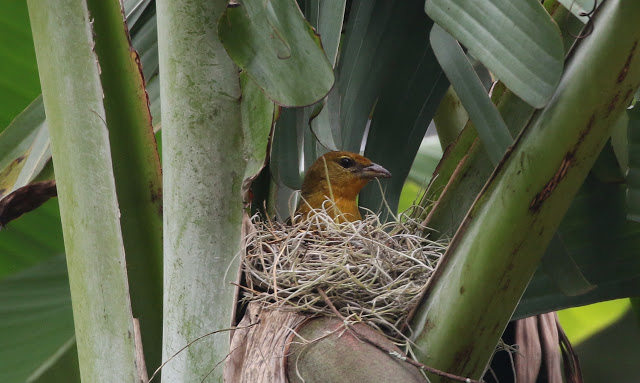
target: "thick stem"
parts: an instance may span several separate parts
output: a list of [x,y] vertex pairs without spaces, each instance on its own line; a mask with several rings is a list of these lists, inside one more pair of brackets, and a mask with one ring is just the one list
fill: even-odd
[[140,374],[136,365],[133,324],[117,196],[110,147],[99,67],[95,53],[92,25],[86,3],[81,0],[54,0],[46,2],[28,1],[29,10],[53,154],[71,291],[78,355],[82,380],[88,382],[140,382]]
[[[163,132],[164,216],[164,323],[163,360],[167,359],[188,343],[201,335],[230,326],[235,303],[233,282],[237,274],[242,206],[241,189],[246,162],[242,157],[242,136],[240,112],[240,87],[237,69],[226,53],[217,36],[217,22],[228,1],[192,0],[182,1],[164,0],[157,3]],[[163,368],[163,382],[198,382],[210,373],[208,381],[222,381],[222,365],[229,352],[229,334],[219,333],[192,345]]]
[[611,129],[640,83],[637,48],[640,37],[640,29],[635,21],[640,15],[640,3],[629,1],[608,1],[603,4],[594,19],[594,29],[576,50],[551,101],[525,130],[494,173],[468,214],[437,271],[413,321],[417,350],[427,350],[419,355],[421,362],[454,374],[476,378],[481,376],[499,338],[571,201],[608,137]]

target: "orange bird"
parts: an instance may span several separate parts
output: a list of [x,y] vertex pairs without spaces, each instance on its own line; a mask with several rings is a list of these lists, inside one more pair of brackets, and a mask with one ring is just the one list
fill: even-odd
[[[344,151],[333,151],[327,153],[314,162],[306,172],[302,186],[301,193],[302,198],[295,214],[305,217],[313,209],[320,209],[325,201],[335,201],[335,209],[328,210],[330,216],[339,222],[360,220],[362,218],[357,205],[356,198],[363,187],[374,178],[391,178],[391,173],[381,166],[358,154]],[[332,205],[326,204],[327,209]]]

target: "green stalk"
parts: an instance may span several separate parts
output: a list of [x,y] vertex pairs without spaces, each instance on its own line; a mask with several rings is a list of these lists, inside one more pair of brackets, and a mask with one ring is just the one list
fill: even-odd
[[[430,215],[426,225],[441,235],[453,235],[452,230],[457,228],[494,168],[488,158],[485,148],[477,138],[476,128],[472,121],[467,122],[462,132],[451,126],[455,121],[448,120],[445,111],[450,108],[450,114],[455,112],[453,103],[448,105],[446,95],[434,117],[439,136],[447,137],[445,141],[453,144],[438,167],[437,174],[429,188],[430,193],[424,201],[427,209],[424,216]],[[518,135],[536,110],[505,87],[504,83],[498,82],[493,88],[491,98],[513,137]],[[581,22],[574,17],[567,15],[568,10],[555,1],[545,1],[545,5],[563,34],[565,54],[581,32]],[[438,201],[436,207],[429,201]],[[551,9],[552,2],[557,5]],[[454,137],[450,132],[456,132]],[[452,174],[455,169],[456,175]]]
[[438,136],[443,152],[450,144],[454,142],[461,132],[469,119],[468,113],[467,113],[454,89],[450,86],[444,96],[433,118],[438,134]]
[[[233,284],[238,271],[242,209],[241,188],[246,162],[243,157],[240,105],[240,87],[237,68],[227,55],[217,36],[217,21],[227,5],[226,0],[161,0],[157,4],[163,135],[164,211],[164,323],[163,360],[170,358],[191,341],[205,334],[230,327],[235,304]],[[168,382],[200,382],[208,375],[208,381],[222,381],[222,365],[229,351],[229,334],[224,332],[204,338],[176,356],[163,369],[162,380]]]
[[111,161],[111,152],[97,58],[95,54],[92,26],[86,3],[81,0],[55,0],[44,2],[29,0],[28,4],[53,154],[67,259],[79,361],[82,380],[88,382],[136,382],[144,374],[136,364],[133,323],[126,270],[115,181]]
[[[638,62],[638,44],[640,29],[635,21],[640,17],[640,3],[629,1],[609,1],[604,3],[595,18],[593,31],[576,50],[551,101],[525,130],[494,173],[463,222],[429,287],[412,323],[419,357],[423,363],[458,375],[480,378],[507,323],[570,203],[606,141],[615,122],[630,100],[640,81],[640,66]],[[431,381],[443,381],[435,376]]]
[[160,163],[155,141],[141,67],[138,63],[137,53],[133,50],[124,23],[119,1],[113,0],[89,0],[88,5],[91,15],[101,15],[93,22],[96,44],[95,50],[101,65],[101,76],[104,92],[104,102],[112,153],[112,158],[120,208],[122,229],[127,260],[127,269],[134,317],[140,320],[142,337],[147,365],[150,374],[161,362],[162,328],[162,183]]

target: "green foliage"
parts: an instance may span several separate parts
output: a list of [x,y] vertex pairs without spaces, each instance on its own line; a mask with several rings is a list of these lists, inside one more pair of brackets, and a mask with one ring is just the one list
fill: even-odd
[[[31,102],[40,94],[40,87],[31,30],[27,8],[25,2],[16,1],[3,4],[4,9],[0,17],[0,28],[2,32],[0,36],[0,73],[2,73],[2,86],[3,90],[0,94],[0,132],[4,131],[10,122]],[[6,152],[4,147],[0,146],[0,156],[4,156]],[[5,167],[0,165],[0,169]]]
[[334,78],[332,68],[321,46],[319,38],[301,14],[294,0],[285,0],[266,3],[259,0],[246,0],[236,6],[227,8],[219,23],[219,35],[229,55],[240,68],[244,70],[273,101],[284,106],[304,106],[312,104],[323,98],[333,86]]
[[6,382],[23,382],[44,372],[41,366],[54,362],[67,349],[75,349],[74,327],[66,266],[64,256],[60,255],[44,261],[32,268],[12,275],[0,281],[0,301],[4,302],[0,310],[0,326],[5,334],[11,334],[11,336],[3,336],[0,341],[0,356],[5,363],[10,363],[14,367],[0,372],[0,378]]
[[[301,182],[302,170],[328,149],[359,151],[391,171],[394,178],[379,183],[392,210],[410,205],[431,180],[425,199],[437,203],[429,219],[441,235],[453,236],[514,136],[549,136],[550,130],[525,128],[534,114],[548,116],[544,127],[562,121],[563,129],[586,116],[588,96],[597,85],[601,113],[606,113],[611,100],[601,98],[605,84],[595,85],[593,79],[623,72],[617,67],[605,66],[600,72],[580,81],[586,85],[572,104],[575,121],[565,121],[545,104],[553,97],[561,101],[571,87],[555,88],[572,69],[564,66],[564,47],[574,42],[567,30],[587,20],[578,12],[591,9],[592,1],[571,2],[571,10],[551,0],[544,3],[560,28],[536,1],[389,1],[377,0],[329,1],[279,2],[241,1],[239,6],[226,8],[221,0],[205,21],[210,34],[194,42],[201,29],[198,18],[183,21],[186,35],[178,39],[165,3],[158,2],[157,21],[155,1],[124,1],[133,44],[140,55],[154,126],[165,128],[164,193],[174,200],[164,206],[165,249],[165,280],[174,288],[170,307],[185,308],[162,314],[172,322],[163,359],[201,333],[229,326],[234,291],[227,283],[236,272],[226,270],[237,250],[240,227],[241,196],[258,170],[267,163],[258,181],[265,190],[266,203],[286,218]],[[539,267],[536,260],[526,264],[536,271],[519,304],[505,307],[501,315],[519,317],[556,309],[640,294],[637,244],[640,239],[637,223],[626,220],[636,212],[634,171],[634,107],[627,120],[617,120],[619,127],[570,207]],[[43,373],[41,381],[67,367],[74,377],[75,349],[70,307],[57,204],[50,202],[0,231],[0,308],[0,328],[13,330],[3,350],[25,344],[0,359],[15,361],[14,382]],[[138,264],[130,272],[131,296],[161,296],[158,239],[160,205],[123,198],[159,190],[158,174],[126,173],[132,163],[154,164],[155,149],[147,129],[144,138],[115,134],[116,124],[124,134],[141,131],[133,121],[109,118],[109,91],[126,69],[105,62],[111,47],[97,50],[107,91],[105,120],[110,131],[108,158],[113,167],[125,243],[136,227],[155,230],[155,249],[136,239],[151,265]],[[51,177],[49,138],[42,100],[38,98],[0,134],[0,197],[41,177]],[[438,132],[458,139],[442,151],[435,136],[422,139],[450,83],[471,118],[463,131],[437,123]],[[31,76],[4,91],[0,120],[10,121],[24,105],[38,93],[30,42],[4,54],[21,58]],[[133,98],[120,97],[115,110],[147,114],[142,88],[125,79],[119,91]],[[478,78],[468,61],[478,60],[502,81],[494,87],[491,102],[481,86],[468,93],[461,87]],[[191,371],[200,378],[226,353],[222,335],[201,346],[212,351],[207,362],[187,357],[198,367]],[[381,211],[380,187],[373,182],[360,196],[362,206]],[[558,169],[558,161],[536,160],[527,174],[531,179]],[[194,314],[212,300],[223,308],[211,314],[206,330]],[[164,59],[158,57],[157,24],[173,45],[164,45]],[[158,307],[137,309],[134,301],[134,315],[158,317]],[[83,129],[60,158],[81,150],[76,141],[87,133]],[[504,223],[503,234],[508,240],[522,221]],[[24,341],[30,329],[40,327],[40,343]],[[61,302],[48,328],[44,326],[52,302]],[[173,80],[159,83],[159,62]],[[467,58],[456,41],[433,24],[432,18],[467,49]],[[124,244],[129,265],[138,249]],[[147,340],[144,351],[160,353],[159,346]],[[580,160],[594,161],[599,151],[595,147]],[[600,58],[584,55],[583,60],[611,60],[613,53]],[[21,298],[34,303],[29,308],[19,307]],[[193,293],[193,281],[208,281]],[[492,219],[475,216],[487,228]],[[28,313],[33,321],[14,322]],[[225,52],[242,68],[241,76]],[[588,39],[610,38],[595,32]],[[438,51],[453,55],[445,62]],[[582,182],[576,178],[570,187],[577,189]],[[4,71],[12,81],[15,68]],[[272,126],[271,151],[266,149]],[[551,145],[541,150],[550,158]],[[220,32],[224,52],[214,32]],[[149,327],[142,321],[143,338]],[[185,82],[174,89],[171,81]],[[55,175],[64,184],[65,173]],[[106,11],[93,11],[99,19]],[[444,114],[456,109],[440,107]],[[194,64],[179,70],[177,65]],[[135,277],[137,271],[149,278]]]
[[615,300],[605,301],[591,305],[562,310],[558,312],[559,319],[562,323],[564,331],[571,340],[574,346],[579,344],[594,334],[608,326],[618,319],[630,309],[630,303],[628,299]]
[[481,82],[457,41],[436,24],[432,29],[430,39],[440,64],[443,68],[461,102],[472,120],[485,149],[494,166],[498,163],[513,140],[506,125],[488,96]]
[[541,108],[546,104],[554,93],[562,72],[564,55],[561,37],[557,26],[545,11],[538,0],[522,0],[515,3],[509,0],[483,0],[479,1],[467,0],[431,0],[425,2],[425,9],[428,15],[469,49],[470,53],[480,60],[492,73],[499,78],[517,95],[536,108]]

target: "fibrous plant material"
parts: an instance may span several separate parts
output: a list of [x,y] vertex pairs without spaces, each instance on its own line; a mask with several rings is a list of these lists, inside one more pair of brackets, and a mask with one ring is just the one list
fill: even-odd
[[244,300],[262,302],[272,309],[291,310],[309,314],[335,315],[317,291],[322,289],[337,309],[348,321],[366,323],[383,331],[392,337],[398,337],[405,324],[406,315],[416,303],[439,259],[446,249],[446,242],[435,242],[421,236],[425,228],[405,214],[401,214],[396,222],[381,223],[377,215],[368,213],[362,221],[336,223],[325,211],[317,210],[306,219],[296,217],[291,225],[270,221],[263,221],[257,215],[252,218],[254,229],[246,236],[246,252],[243,265],[246,280]]

